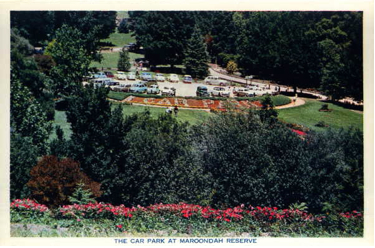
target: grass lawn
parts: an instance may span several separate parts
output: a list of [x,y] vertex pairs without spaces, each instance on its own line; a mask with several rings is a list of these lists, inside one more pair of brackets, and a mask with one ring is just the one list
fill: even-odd
[[[177,117],[174,117],[178,120],[182,122],[188,122],[193,125],[202,123],[210,117],[213,114],[202,110],[197,110],[179,109],[179,111]],[[158,107],[139,106],[135,105],[130,105],[122,104],[123,106],[123,112],[124,116],[130,115],[136,113],[140,113],[146,110],[147,108],[150,112],[152,117],[156,118],[161,114],[165,113],[166,108]],[[113,103],[112,106],[113,108],[117,107],[119,103]]]
[[[212,114],[205,111],[199,110],[190,110],[180,109],[178,113],[177,117],[173,117],[182,122],[188,122],[193,125],[202,123],[209,118]],[[161,114],[165,113],[166,108],[152,107],[129,105],[122,104],[123,106],[123,111],[124,117],[136,113],[140,113],[148,109],[149,109],[152,117],[157,118]],[[72,133],[70,123],[68,123],[65,111],[55,111],[55,120],[52,127],[60,126],[64,132],[64,138],[69,139]],[[56,138],[55,130],[53,130],[49,138],[50,141]],[[112,109],[118,106],[121,103],[112,103]]]
[[[93,61],[90,65],[90,67],[97,67],[98,69],[103,67],[104,68],[117,68],[117,66],[119,58],[119,52],[114,52],[112,53],[104,53],[102,54],[103,56],[102,62],[100,63]],[[137,58],[142,58],[145,56],[141,54],[131,53],[129,53],[129,56],[131,61]]]
[[129,16],[128,11],[117,11],[117,17],[122,18],[129,18]]
[[278,110],[280,119],[290,123],[294,123],[302,125],[316,131],[322,131],[327,128],[317,127],[315,126],[318,122],[323,121],[327,124],[332,128],[348,128],[351,126],[358,128],[363,132],[363,114],[358,113],[333,104],[328,103],[329,109],[334,110],[331,112],[320,112],[318,111],[324,103],[316,100],[304,99],[306,102],[305,104],[298,107],[283,109]]
[[135,37],[133,37],[132,38],[131,33],[126,34],[122,33],[118,33],[117,31],[114,33],[110,34],[109,38],[101,40],[101,42],[106,42],[111,43],[116,47],[122,47],[130,43],[135,43],[136,41]]
[[[68,139],[69,139],[72,133],[70,123],[67,122],[67,119],[65,111],[59,111],[55,110],[55,120],[53,124],[53,128],[57,127],[55,126],[60,126],[64,133],[64,137]],[[57,138],[55,130],[53,130],[49,138],[50,141],[56,138]]]

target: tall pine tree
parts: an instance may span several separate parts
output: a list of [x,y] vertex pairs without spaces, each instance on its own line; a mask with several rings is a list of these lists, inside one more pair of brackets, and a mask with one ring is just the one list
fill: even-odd
[[192,35],[187,44],[186,48],[184,52],[185,58],[183,62],[184,65],[188,74],[192,75],[193,78],[205,78],[208,74],[208,62],[209,58],[204,40],[201,34],[200,29],[196,27]]
[[129,53],[123,46],[121,53],[120,51],[120,56],[118,62],[118,70],[121,71],[129,71],[131,67],[131,65],[129,61]]

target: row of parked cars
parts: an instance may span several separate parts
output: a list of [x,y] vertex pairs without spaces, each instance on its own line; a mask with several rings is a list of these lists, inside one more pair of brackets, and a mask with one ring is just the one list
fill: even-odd
[[[196,95],[199,96],[207,96],[226,97],[230,97],[230,95],[231,91],[227,88],[218,86],[214,87],[210,90],[205,86],[198,86],[196,91]],[[259,87],[253,86],[255,87],[251,87],[247,88],[241,87],[233,88],[233,95],[237,97],[250,97],[269,94],[269,92]]]
[[121,83],[118,85],[111,88],[113,91],[120,92],[124,92],[141,93],[146,94],[144,93],[151,94],[160,94],[166,96],[175,96],[176,94],[176,90],[174,87],[170,87],[166,86],[160,89],[158,85],[156,84],[151,85],[147,87],[147,82],[139,82],[141,83],[131,84],[127,84]]
[[[161,82],[168,81],[174,83],[178,83],[180,80],[178,75],[176,74],[169,74],[169,76],[165,78],[165,75],[161,73],[152,74],[149,72],[141,72],[139,75],[139,79],[143,81],[152,82]],[[131,72],[127,73],[119,71],[115,76],[118,80],[134,80],[138,77],[137,76],[135,72]],[[193,82],[193,78],[189,75],[184,75],[183,79],[182,80],[183,83],[191,83]]]

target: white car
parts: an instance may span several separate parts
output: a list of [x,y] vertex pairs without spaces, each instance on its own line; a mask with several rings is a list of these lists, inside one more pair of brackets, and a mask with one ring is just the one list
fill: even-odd
[[214,76],[209,76],[205,78],[204,82],[209,85],[214,85],[227,86],[228,84],[228,82],[219,78],[220,77]]
[[160,90],[158,85],[152,85],[148,87],[147,90],[147,94],[159,94]]
[[136,80],[136,74],[133,72],[129,72],[127,76],[128,80]]
[[211,91],[211,95],[213,96],[228,97],[230,96],[230,91],[227,90],[223,87],[214,87]]
[[179,78],[177,74],[170,74],[170,77],[169,75],[168,81],[178,83],[179,82]]
[[161,91],[161,95],[171,96],[175,96],[176,94],[176,89],[172,87],[163,87],[163,89]]
[[164,82],[165,80],[165,78],[163,74],[159,73],[158,73],[154,75],[156,76],[155,77],[156,81],[160,82]]
[[127,76],[126,76],[125,72],[120,71],[119,70],[115,76],[118,80],[126,80]]

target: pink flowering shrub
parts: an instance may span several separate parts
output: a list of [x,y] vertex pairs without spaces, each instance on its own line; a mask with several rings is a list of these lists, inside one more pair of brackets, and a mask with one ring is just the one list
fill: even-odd
[[40,220],[40,221],[49,216],[50,216],[50,211],[48,207],[42,204],[39,204],[32,200],[28,199],[17,199],[10,203],[11,219],[12,222],[17,222],[21,220],[26,218],[29,219]]

